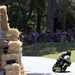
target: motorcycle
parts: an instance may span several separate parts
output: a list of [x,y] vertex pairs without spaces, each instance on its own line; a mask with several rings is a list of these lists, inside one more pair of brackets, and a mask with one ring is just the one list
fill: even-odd
[[65,72],[68,66],[69,67],[71,65],[70,56],[66,55],[68,56],[63,57],[65,58],[61,60],[57,60],[55,64],[54,64],[52,68],[53,72]]

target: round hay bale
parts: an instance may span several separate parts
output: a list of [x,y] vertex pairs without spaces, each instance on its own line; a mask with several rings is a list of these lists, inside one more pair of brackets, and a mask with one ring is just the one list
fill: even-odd
[[21,72],[20,65],[16,63],[11,65],[6,65],[4,68],[6,72],[6,75],[21,75]]
[[8,52],[12,52],[12,51],[16,53],[17,52],[22,52],[22,48],[21,45],[22,47],[22,42],[18,40],[19,41],[10,41],[8,45],[9,45],[8,50]]
[[8,32],[6,32],[6,34],[7,40],[12,41],[20,39],[19,38],[20,33],[18,29],[14,28],[10,28]]

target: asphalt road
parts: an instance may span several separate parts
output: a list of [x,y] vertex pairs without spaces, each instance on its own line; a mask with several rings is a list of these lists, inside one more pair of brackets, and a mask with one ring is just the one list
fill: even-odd
[[75,75],[75,63],[72,63],[70,67],[68,67],[65,73],[55,73],[52,71],[52,67],[53,65],[56,61],[56,60],[42,57],[37,57],[27,56],[23,56],[22,58],[22,62],[24,66],[25,71],[29,74],[27,75]]

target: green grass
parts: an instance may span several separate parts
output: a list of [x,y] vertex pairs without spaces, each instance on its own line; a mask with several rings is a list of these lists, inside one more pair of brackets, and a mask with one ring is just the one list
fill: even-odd
[[[43,55],[43,57],[51,58],[56,59],[59,57],[57,56],[61,53],[54,53],[56,54],[51,54]],[[75,51],[71,51],[72,55],[71,56],[71,61],[74,62],[75,62]]]
[[24,45],[23,48],[23,55],[28,56],[41,56],[51,58],[57,59],[60,52],[67,50],[71,50],[72,56],[71,54],[71,59],[74,63],[75,61],[75,42],[65,43],[57,43],[51,42],[49,43],[38,43],[31,45],[26,45],[28,46]]

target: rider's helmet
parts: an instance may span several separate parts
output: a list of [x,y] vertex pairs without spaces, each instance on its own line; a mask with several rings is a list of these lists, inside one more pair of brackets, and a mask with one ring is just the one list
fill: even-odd
[[67,50],[67,55],[71,56],[71,51],[69,50]]

